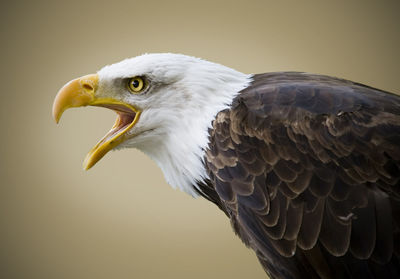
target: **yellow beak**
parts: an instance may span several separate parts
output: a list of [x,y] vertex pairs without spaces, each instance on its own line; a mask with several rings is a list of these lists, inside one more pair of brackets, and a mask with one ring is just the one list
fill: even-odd
[[94,74],[83,76],[83,77],[72,80],[63,86],[59,91],[54,101],[52,111],[54,120],[58,123],[64,111],[69,108],[74,107],[78,107],[90,105],[95,99],[94,93],[97,89],[98,85],[98,75]]
[[58,123],[64,111],[69,108],[76,107],[89,106],[87,105],[105,107],[114,110],[118,115],[116,122],[112,128],[92,149],[87,155],[83,165],[84,169],[89,169],[95,164],[109,151],[127,139],[126,132],[132,128],[138,121],[140,114],[140,110],[130,105],[114,99],[97,97],[96,94],[98,87],[98,81],[99,79],[97,74],[91,74],[73,80],[69,82],[60,89],[54,101],[52,113],[56,123]]

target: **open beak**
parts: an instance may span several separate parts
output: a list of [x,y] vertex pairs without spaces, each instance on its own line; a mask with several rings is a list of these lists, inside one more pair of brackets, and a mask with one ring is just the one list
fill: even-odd
[[111,129],[91,150],[87,155],[83,165],[84,169],[89,169],[95,164],[109,151],[127,139],[126,132],[130,130],[138,121],[140,114],[140,110],[130,105],[114,99],[112,98],[104,98],[95,96],[98,88],[98,74],[91,74],[73,80],[69,82],[60,89],[54,101],[52,111],[54,120],[58,123],[64,111],[69,108],[87,106],[96,106],[105,107],[114,110],[118,115],[115,123]]

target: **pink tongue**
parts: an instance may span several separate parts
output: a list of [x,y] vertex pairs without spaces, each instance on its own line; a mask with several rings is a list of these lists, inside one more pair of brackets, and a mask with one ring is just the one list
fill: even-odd
[[110,130],[100,141],[97,145],[101,144],[111,139],[115,136],[121,131],[122,131],[128,126],[132,123],[135,117],[135,113],[131,111],[128,113],[123,112],[115,110],[118,115],[118,126],[115,127]]
[[127,113],[116,111],[118,114],[120,118],[120,123],[119,128],[125,127],[126,126],[130,124],[131,124],[135,117],[135,113],[129,112],[131,113]]

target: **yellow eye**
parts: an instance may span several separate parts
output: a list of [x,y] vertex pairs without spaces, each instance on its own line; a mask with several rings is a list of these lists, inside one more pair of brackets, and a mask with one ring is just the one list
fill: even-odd
[[138,77],[134,77],[129,80],[128,87],[131,92],[135,94],[140,92],[144,87],[145,83],[143,79],[144,78]]

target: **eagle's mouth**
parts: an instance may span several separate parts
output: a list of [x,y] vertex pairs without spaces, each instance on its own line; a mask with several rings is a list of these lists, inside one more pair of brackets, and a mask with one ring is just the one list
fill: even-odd
[[137,113],[128,107],[116,104],[99,104],[95,106],[105,107],[112,110],[117,113],[117,118],[113,126],[109,132],[97,143],[95,147],[99,145],[103,144],[108,141],[111,141],[116,138],[120,135],[125,133],[131,128],[137,114]]
[[92,74],[71,81],[62,87],[55,98],[53,105],[53,116],[57,123],[65,110],[72,107],[93,106],[98,106],[108,108],[115,111],[117,114],[117,118],[112,128],[91,150],[87,155],[83,165],[84,169],[89,169],[95,164],[109,151],[128,139],[127,133],[138,121],[141,111],[131,105],[113,98],[106,98],[99,96],[96,93],[98,86],[98,74]]
[[126,133],[136,124],[139,118],[140,111],[131,106],[127,104],[121,103],[100,102],[96,102],[91,105],[109,108],[117,113],[117,118],[113,126],[109,132],[93,147],[86,157],[83,165],[85,169],[89,169],[96,163],[109,151],[117,146],[123,142],[127,139]]

